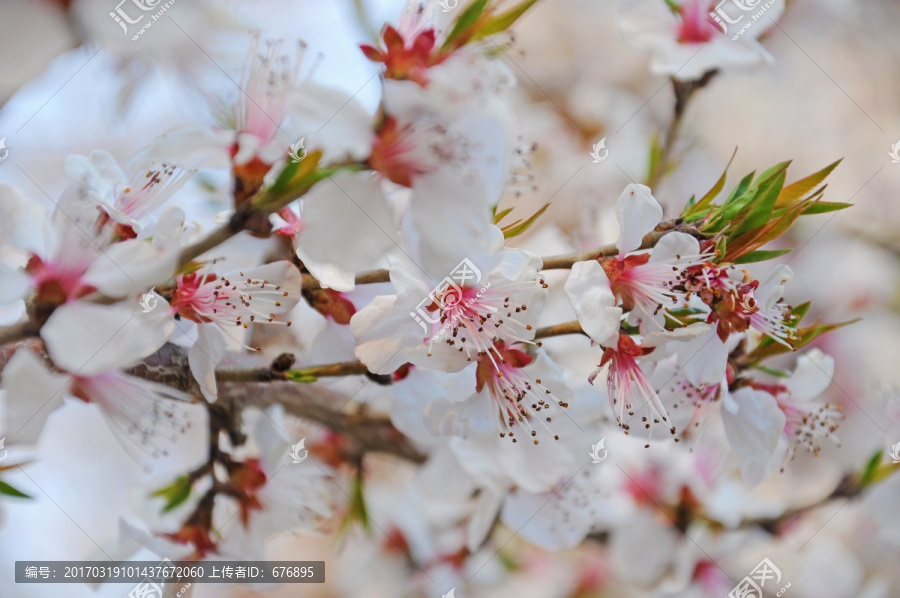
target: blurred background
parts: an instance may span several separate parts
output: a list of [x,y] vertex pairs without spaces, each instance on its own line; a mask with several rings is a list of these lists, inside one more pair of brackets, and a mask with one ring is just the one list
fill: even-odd
[[[829,321],[862,320],[823,339],[818,345],[837,361],[831,400],[843,405],[846,418],[839,432],[842,447],[829,446],[816,460],[803,455],[757,492],[790,497],[799,505],[816,499],[875,452],[900,440],[900,324],[898,294],[900,287],[900,168],[888,155],[900,136],[900,38],[893,29],[900,20],[900,3],[892,1],[793,0],[763,40],[775,63],[748,71],[720,73],[690,101],[675,149],[677,165],[653,190],[670,217],[677,215],[690,196],[710,189],[737,148],[729,185],[748,172],[793,159],[788,179],[793,181],[843,157],[842,165],[830,176],[825,200],[856,204],[853,209],[803,219],[782,242],[795,250],[782,259],[797,273],[787,299],[813,301],[811,316]],[[0,0],[0,136],[9,154],[0,163],[0,179],[49,204],[65,186],[64,158],[102,148],[124,158],[145,145],[156,135],[180,124],[208,120],[211,98],[232,96],[247,47],[247,29],[307,42],[306,76],[348,90],[371,109],[379,100],[378,68],[359,53],[358,43],[372,43],[384,22],[397,22],[402,0],[177,0],[138,44],[123,36],[109,15],[116,0]],[[626,183],[646,180],[652,138],[663,134],[672,117],[674,98],[670,80],[650,74],[647,55],[625,44],[615,22],[620,7],[612,0],[542,0],[516,24],[514,43],[504,58],[520,85],[514,102],[521,143],[535,146],[529,168],[535,188],[518,200],[526,211],[552,202],[540,225],[515,242],[545,255],[614,241],[617,232],[613,204]],[[84,559],[116,541],[118,509],[147,475],[121,451],[95,410],[72,403],[52,417],[40,444],[39,459],[17,486],[31,490],[37,501],[4,501],[0,510],[0,597],[124,596],[129,587],[15,586],[13,561]],[[824,509],[811,526],[824,526],[792,561],[792,597],[900,596],[897,573],[889,573],[898,549],[864,541],[861,509],[837,504]],[[354,540],[287,535],[274,540],[270,549],[282,559],[327,560],[327,585],[282,587],[271,596],[419,596],[398,579],[416,576],[401,559],[372,558],[377,543],[344,549]],[[507,547],[525,566],[484,596],[626,596],[630,593],[579,594],[559,579],[615,575],[615,564],[593,543],[554,556],[516,540]],[[198,215],[227,208],[227,181],[202,179],[180,196]],[[378,460],[370,467],[385,488],[383,513],[391,512],[389,487],[411,473]],[[192,596],[250,596],[249,588],[213,589],[197,586]],[[589,152],[603,138],[610,159],[594,165]],[[21,314],[0,312],[0,325]]]

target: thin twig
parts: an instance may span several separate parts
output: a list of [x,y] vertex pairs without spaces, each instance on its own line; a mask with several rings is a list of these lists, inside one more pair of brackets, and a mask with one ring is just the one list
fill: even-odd
[[36,336],[38,332],[30,321],[27,320],[10,326],[0,327],[0,346],[9,343],[15,342],[32,336]]

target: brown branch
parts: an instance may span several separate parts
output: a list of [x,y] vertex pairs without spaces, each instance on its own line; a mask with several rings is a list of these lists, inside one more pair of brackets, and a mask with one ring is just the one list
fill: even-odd
[[389,454],[418,463],[423,462],[425,458],[400,431],[395,428],[388,418],[367,416],[359,413],[347,413],[339,410],[347,401],[347,396],[317,384],[301,384],[276,380],[275,382],[246,384],[239,387],[229,385],[220,390],[219,401],[240,408],[254,406],[261,409],[277,404],[283,405],[287,413],[306,420],[317,422],[342,435],[353,443],[355,449],[361,453],[378,452]]
[[718,74],[718,69],[711,69],[703,74],[700,78],[690,81],[680,81],[673,78],[672,81],[675,98],[675,104],[673,112],[673,117],[667,129],[660,151],[659,157],[647,178],[647,185],[652,188],[656,186],[665,174],[669,166],[673,149],[689,102],[694,93],[707,85]]
[[[219,383],[231,383],[271,382],[286,379],[282,371],[275,371],[271,367],[241,368],[224,368],[216,371],[216,378]],[[369,375],[370,373],[365,365],[359,361],[351,361],[315,366],[294,371],[299,376],[309,376],[317,378],[362,375]],[[570,334],[585,334],[579,321],[572,321],[536,329],[534,339],[539,339]]]
[[364,375],[370,373],[365,365],[358,361],[351,361],[304,368],[297,371],[297,374],[315,376],[316,378],[325,377],[334,377],[354,375]]
[[33,336],[37,336],[38,332],[32,323],[26,320],[10,326],[0,327],[0,346],[8,343],[12,343]]
[[[541,270],[562,269],[569,269],[577,262],[616,256],[619,252],[618,248],[613,244],[602,246],[586,251],[547,257],[543,259],[543,265]],[[680,231],[696,236],[701,234],[694,226],[685,225],[678,219],[671,219],[663,222],[653,231],[644,237],[640,249],[649,249],[655,246],[663,236],[671,232]],[[386,269],[377,269],[358,273],[355,278],[355,285],[390,282],[390,272]],[[311,274],[303,273],[303,290],[318,290],[322,288],[320,282]]]
[[[614,243],[582,252],[578,252],[547,257],[543,259],[542,270],[561,269],[569,269],[577,262],[594,260],[617,255],[619,250]],[[693,226],[684,224],[679,218],[661,222],[656,229],[644,236],[640,249],[649,249],[655,246],[666,235],[672,232],[683,232],[695,236],[701,236],[700,232]]]
[[[255,406],[262,409],[275,404],[282,404],[288,413],[298,417],[320,423],[347,437],[356,452],[382,452],[420,463],[424,458],[392,424],[389,419],[341,412],[342,406],[347,404],[349,397],[321,385],[313,383],[296,383],[283,380],[283,372],[293,365],[293,356],[285,354],[275,359],[268,368],[224,369],[217,371],[216,376],[220,383],[218,400],[209,407],[229,413],[237,413],[244,407]],[[200,396],[199,388],[190,373],[186,351],[177,345],[167,344],[159,351],[128,372],[133,375],[170,386]],[[366,373],[365,367],[355,362],[308,368],[323,376],[336,375],[340,369],[354,370],[358,373]]]
[[535,335],[535,339],[540,339],[569,334],[586,334],[582,328],[581,324],[577,320],[559,324],[543,327],[536,330]]

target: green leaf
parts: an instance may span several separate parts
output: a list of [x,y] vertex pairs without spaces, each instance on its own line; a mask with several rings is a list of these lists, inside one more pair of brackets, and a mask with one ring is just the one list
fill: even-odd
[[792,251],[789,247],[788,249],[768,250],[759,250],[753,251],[739,258],[734,261],[735,264],[743,264],[759,262],[771,260],[791,252]]
[[657,171],[663,156],[663,153],[658,134],[654,133],[651,139],[650,148],[648,158],[648,168],[647,183],[651,175]]
[[358,471],[352,482],[349,498],[349,506],[345,517],[341,524],[341,533],[348,531],[353,522],[358,521],[366,531],[371,531],[371,523],[364,492],[364,479],[361,471]]
[[534,223],[549,207],[551,203],[548,203],[521,224],[517,224],[518,220],[510,226],[503,228],[504,238],[507,239],[512,238],[521,234],[528,230]]
[[703,211],[707,208],[723,189],[726,182],[728,170],[736,155],[737,149],[736,149],[720,177],[711,189],[705,194],[701,200],[694,205],[693,198],[689,204],[689,209],[686,209],[683,215],[688,222],[695,220],[703,216]]
[[790,377],[790,373],[782,370],[761,365],[757,365],[755,368],[766,373],[773,376],[781,378],[786,378]]
[[874,480],[880,467],[883,455],[883,451],[878,451],[872,455],[860,474],[859,483],[860,488],[864,488]]
[[853,204],[837,202],[831,202],[817,201],[812,203],[810,207],[803,211],[803,215],[809,215],[820,214],[842,210],[851,207]]
[[[453,28],[446,38],[444,43],[441,48],[445,50],[462,45],[455,43],[475,25],[488,4],[488,0],[475,0],[463,11],[454,24]],[[464,39],[462,43],[466,43]]]
[[[857,322],[861,319],[858,318],[853,320],[839,323],[819,325],[817,324],[809,327],[798,329],[792,344],[794,352],[795,351],[807,345],[820,336],[846,326]],[[764,359],[793,351],[792,349],[781,344],[773,342],[770,338],[763,339],[769,342],[762,342],[752,351],[747,356],[749,363],[754,364]]]
[[495,214],[494,219],[494,224],[498,224],[503,218],[511,212],[514,208],[511,207],[500,212]]
[[808,301],[803,303],[796,306],[791,310],[792,318],[796,323],[803,319],[808,312],[811,305],[811,301]]
[[32,497],[24,493],[7,483],[0,480],[0,495],[2,495],[19,498],[31,499]]
[[168,513],[186,501],[190,495],[193,483],[189,476],[183,475],[178,478],[170,485],[153,492],[151,496],[163,498],[166,502],[161,513]]
[[822,182],[841,162],[843,157],[817,172],[785,187],[779,195],[776,205],[780,207],[791,204],[801,199],[804,195]]
[[779,193],[783,187],[786,175],[786,170],[790,163],[785,162],[765,172],[766,178],[761,175],[761,181],[757,183],[757,192],[751,207],[743,217],[737,227],[730,236],[733,238],[761,227],[768,222]]
[[724,203],[727,204],[742,196],[750,187],[755,175],[755,170],[744,177],[735,188]]
[[786,232],[806,207],[805,203],[801,202],[794,205],[783,215],[766,223],[757,229],[743,234],[738,237],[729,239],[729,252],[723,257],[722,261],[733,261],[750,252],[760,248],[767,243],[779,237]]
[[487,19],[484,24],[480,27],[478,32],[471,37],[473,41],[504,31],[514,24],[527,10],[537,2],[537,0],[525,0],[518,5],[494,17]]

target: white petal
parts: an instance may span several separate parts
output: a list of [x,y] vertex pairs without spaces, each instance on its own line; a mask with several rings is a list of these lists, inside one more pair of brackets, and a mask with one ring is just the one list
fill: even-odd
[[786,417],[773,396],[768,393],[745,387],[732,393],[733,404],[737,406],[737,412],[722,408],[722,417],[726,435],[733,450],[740,456],[742,477],[748,485],[755,486],[769,475],[769,464],[772,460],[784,430]]
[[[573,509],[569,505],[559,508],[561,498],[559,493],[549,496],[545,494],[531,494],[518,490],[510,494],[504,503],[501,513],[501,520],[509,529],[517,530],[516,534],[529,542],[546,550],[557,551],[575,547],[582,541],[590,530],[590,524],[579,512]],[[547,504],[555,501],[557,504]]]
[[16,189],[4,183],[0,183],[0,246],[7,244],[36,253],[41,253],[43,246],[43,224],[47,217],[43,208],[38,203],[27,198]]
[[0,387],[3,391],[5,420],[2,427],[6,440],[11,443],[35,444],[50,414],[62,404],[69,376],[53,374],[34,353],[27,349],[19,348],[4,368]]
[[86,283],[95,287],[106,296],[117,298],[135,294],[159,282],[168,280],[174,273],[178,257],[178,246],[165,246],[155,245],[145,239],[130,239],[110,246],[97,257],[85,273],[83,278]]
[[621,235],[616,244],[620,251],[621,256],[638,249],[641,245],[644,236],[655,228],[661,220],[663,215],[662,207],[652,195],[650,188],[644,185],[631,183],[627,186],[617,201],[616,208],[616,213],[621,229]]
[[586,333],[598,344],[607,344],[618,333],[622,311],[616,304],[607,276],[599,262],[593,260],[586,262],[579,262],[573,265],[570,275],[565,284],[565,290],[580,322]]
[[678,256],[682,257],[699,254],[700,250],[699,241],[695,238],[687,234],[679,232],[671,232],[662,237],[652,251],[649,260],[650,263],[659,262],[677,258]]
[[476,502],[475,511],[470,517],[467,525],[466,544],[470,552],[474,553],[479,550],[493,525],[503,501],[503,495],[484,488],[478,495]]
[[51,359],[60,369],[86,376],[131,366],[160,348],[166,341],[174,329],[174,323],[164,305],[144,314],[137,304],[117,304],[108,306],[84,302],[71,302],[58,307],[40,331]]
[[235,132],[198,125],[190,125],[167,132],[155,140],[146,148],[132,158],[131,163],[164,161],[168,163],[173,163],[190,170],[205,168],[228,168],[231,162],[228,150],[235,140]]
[[23,299],[32,287],[32,282],[30,277],[23,271],[11,267],[5,263],[0,262],[0,306],[8,305],[19,299]]
[[444,275],[465,257],[471,258],[488,252],[495,243],[499,229],[494,226],[490,217],[486,186],[480,176],[462,177],[448,170],[441,170],[434,173],[421,176],[415,181],[412,200],[403,222],[404,235],[415,248],[416,261],[429,273]]
[[799,357],[795,371],[785,384],[791,392],[793,398],[803,401],[812,400],[824,392],[831,384],[834,374],[834,359],[830,356],[824,354],[821,350],[814,348],[807,353]]
[[699,387],[719,384],[725,376],[729,350],[716,333],[716,326],[711,326],[708,332],[685,343],[678,348],[679,362],[681,366],[681,372],[693,386]]
[[423,333],[420,338],[409,338],[407,332],[411,326],[406,322],[416,324],[408,314],[395,308],[396,296],[376,296],[370,304],[358,312],[351,318],[350,329],[357,341],[355,353],[371,372],[381,374],[391,373],[408,361],[411,354],[416,345],[421,345],[427,333]]
[[225,355],[227,343],[224,333],[218,326],[200,324],[198,328],[197,340],[191,348],[188,357],[191,373],[199,385],[202,393],[207,400],[211,402],[217,400],[217,386],[215,376],[215,368]]
[[311,272],[324,286],[341,291],[353,290],[352,277],[355,273],[374,268],[379,259],[397,243],[398,238],[379,180],[368,173],[339,173],[315,186],[303,200],[303,219],[306,229],[297,237],[297,254]]
[[370,154],[374,136],[372,132],[373,116],[358,102],[354,100],[344,91],[326,87],[310,82],[305,82],[295,95],[289,107],[291,127],[306,137],[306,149],[322,148],[324,157],[330,161],[350,158],[355,159],[364,159]]

